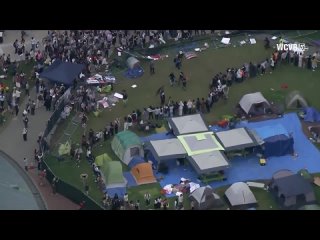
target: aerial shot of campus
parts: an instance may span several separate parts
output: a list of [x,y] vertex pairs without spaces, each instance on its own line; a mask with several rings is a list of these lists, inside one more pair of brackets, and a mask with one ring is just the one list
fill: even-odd
[[320,30],[0,30],[0,210],[320,210],[320,103],[319,99],[320,79],[319,60]]

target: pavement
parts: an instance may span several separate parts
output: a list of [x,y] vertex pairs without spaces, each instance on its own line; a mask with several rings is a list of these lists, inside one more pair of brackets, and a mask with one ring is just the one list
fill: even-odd
[[[27,141],[23,141],[22,132],[23,127],[22,114],[28,100],[26,97],[20,105],[20,110],[18,116],[13,118],[4,130],[0,133],[0,149],[8,155],[24,170],[24,163],[23,161],[24,157],[28,158],[29,163],[34,162],[34,149],[38,149],[38,145],[37,141],[39,134],[45,130],[47,120],[51,117],[52,112],[46,111],[43,106],[37,109],[35,116],[29,116],[29,120],[28,137]],[[70,200],[59,194],[53,194],[51,185],[48,181],[42,186],[40,186],[40,180],[36,168],[28,170],[28,175],[39,192],[48,210],[75,210],[79,209],[79,205],[74,203]],[[0,52],[14,56],[14,49],[12,44],[15,39],[20,38],[20,31],[16,30],[12,30],[10,31],[5,31],[4,40],[3,44],[0,44]],[[41,37],[46,35],[47,31],[45,30],[39,30],[35,31],[27,31],[28,36],[26,37],[27,47],[28,50],[31,46],[27,46],[30,42],[31,36],[42,39]],[[35,88],[30,91],[30,98],[36,100],[36,93]]]

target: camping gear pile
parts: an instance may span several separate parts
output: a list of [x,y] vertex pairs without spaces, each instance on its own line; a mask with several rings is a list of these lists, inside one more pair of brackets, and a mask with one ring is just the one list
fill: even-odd
[[86,80],[86,83],[90,85],[104,85],[108,83],[114,83],[116,82],[116,78],[114,76],[110,75],[105,75],[95,74],[94,76],[90,77]]

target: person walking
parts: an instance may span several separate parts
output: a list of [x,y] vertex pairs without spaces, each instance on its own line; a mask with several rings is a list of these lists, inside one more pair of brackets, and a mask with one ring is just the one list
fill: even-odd
[[28,124],[29,120],[27,116],[25,116],[23,120],[24,126],[26,128],[28,128]]
[[27,128],[23,128],[22,134],[23,136],[23,140],[26,141],[27,141]]
[[23,162],[24,160],[24,165],[25,171],[28,171],[28,160],[25,156],[24,158]]

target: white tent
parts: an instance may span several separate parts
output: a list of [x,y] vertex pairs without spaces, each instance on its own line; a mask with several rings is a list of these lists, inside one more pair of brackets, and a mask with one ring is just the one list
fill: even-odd
[[257,203],[257,201],[254,195],[246,183],[242,182],[238,182],[233,184],[226,190],[225,195],[228,199],[231,205],[231,206],[235,206],[248,205]]
[[246,114],[252,114],[257,113],[257,109],[254,108],[259,105],[260,105],[265,109],[269,107],[271,107],[270,106],[269,102],[265,99],[261,93],[262,92],[255,92],[257,93],[252,93],[244,95],[241,99],[239,103],[240,107],[243,109]]
[[218,207],[223,205],[223,204],[220,198],[213,190],[210,186],[206,186],[198,188],[191,193],[189,197],[191,201],[194,201],[195,205],[195,209],[200,210],[208,210],[213,208],[214,207]]
[[286,107],[289,109],[303,108],[308,107],[308,105],[306,101],[299,91],[292,91],[291,94],[290,92],[286,98]]
[[157,161],[166,160],[164,159],[184,158],[187,154],[187,153],[181,142],[176,138],[172,139],[170,139],[160,140],[150,141],[149,148],[153,155],[156,159]]

